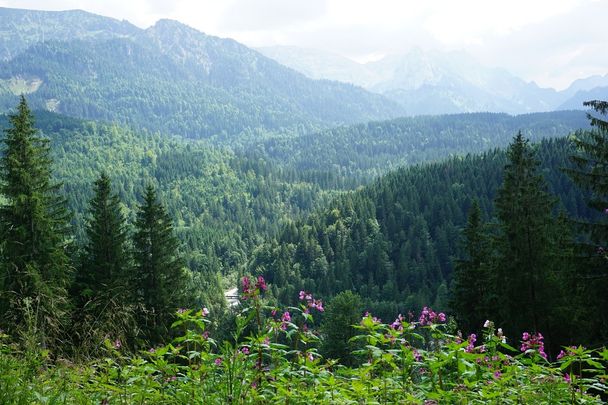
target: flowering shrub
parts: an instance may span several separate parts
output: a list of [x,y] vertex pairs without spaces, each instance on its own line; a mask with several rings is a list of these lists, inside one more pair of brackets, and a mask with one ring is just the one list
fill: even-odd
[[180,335],[167,345],[147,349],[138,354],[128,354],[118,340],[107,339],[107,357],[87,365],[31,365],[21,360],[27,357],[7,342],[6,334],[0,336],[0,402],[5,403],[168,403],[233,404],[256,403],[402,403],[421,404],[444,403],[483,403],[495,401],[502,403],[602,403],[601,394],[605,395],[607,350],[594,351],[579,347],[565,347],[555,363],[548,362],[541,333],[523,335],[519,351],[508,344],[503,332],[490,321],[485,322],[482,336],[451,334],[445,315],[425,307],[418,317],[398,315],[392,323],[386,324],[367,312],[356,327],[360,332],[353,340],[361,343],[355,353],[359,359],[358,367],[345,367],[330,359],[323,359],[317,351],[321,338],[315,326],[315,316],[323,312],[323,303],[304,290],[299,293],[300,303],[297,307],[277,308],[264,305],[263,294],[267,287],[263,277],[254,280],[243,278],[242,300],[247,304],[237,316],[232,340],[218,343],[208,331],[210,313],[207,309],[178,311],[173,327]]

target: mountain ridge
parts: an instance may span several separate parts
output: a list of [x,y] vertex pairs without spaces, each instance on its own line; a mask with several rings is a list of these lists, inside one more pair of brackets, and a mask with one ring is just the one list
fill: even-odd
[[[24,49],[0,64],[0,107],[5,111],[15,104],[16,96],[26,88],[35,108],[45,108],[64,114],[89,119],[115,120],[154,130],[191,137],[230,137],[252,132],[305,132],[315,129],[376,119],[385,119],[402,115],[403,109],[394,101],[352,85],[323,80],[315,81],[233,40],[208,35],[177,21],[164,19],[144,30],[127,24],[127,33],[112,31],[118,20],[83,12],[91,23],[82,23],[81,28],[71,31],[69,41],[62,31],[53,31],[55,39],[40,42],[40,37],[23,34],[31,31],[31,27],[18,30],[12,50]],[[35,11],[32,15],[49,17],[44,20],[50,26],[61,25],[72,18],[72,13]],[[0,9],[0,17],[13,13],[28,16],[28,10]],[[104,35],[96,36],[86,29],[93,26]],[[7,49],[8,38],[0,38],[0,45]]]
[[[550,88],[542,88],[532,81],[528,82],[512,74],[503,68],[492,68],[483,66],[463,51],[442,52],[438,51],[424,51],[419,48],[413,48],[408,53],[388,55],[379,60],[365,63],[358,63],[345,57],[340,57],[343,63],[336,65],[330,62],[337,56],[328,52],[303,49],[298,55],[298,48],[278,46],[259,48],[262,53],[301,72],[318,78],[323,77],[339,80],[346,80],[393,99],[405,107],[408,115],[456,113],[465,112],[505,112],[513,114],[548,111],[573,108],[572,103],[564,104],[579,90],[590,90],[599,86],[589,86],[594,82],[600,85],[608,85],[608,76],[594,76],[577,80],[567,89],[560,91]],[[343,59],[350,60],[351,64],[344,63]],[[582,109],[582,104],[575,108]]]

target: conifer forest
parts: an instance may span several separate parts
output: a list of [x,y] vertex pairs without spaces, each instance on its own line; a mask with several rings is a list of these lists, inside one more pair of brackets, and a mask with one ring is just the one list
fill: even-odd
[[[601,404],[608,401],[608,75],[581,76],[559,91],[499,69],[485,67],[462,52],[419,49],[365,62],[306,47],[243,45],[239,32],[256,32],[243,17],[234,17],[236,40],[202,33],[200,27],[162,18],[164,7],[145,1],[157,21],[147,28],[119,19],[80,10],[48,11],[0,7],[0,404]],[[292,38],[310,9],[259,0],[261,10],[272,10],[289,29],[257,21],[276,38]],[[339,1],[320,1],[338,7]]]

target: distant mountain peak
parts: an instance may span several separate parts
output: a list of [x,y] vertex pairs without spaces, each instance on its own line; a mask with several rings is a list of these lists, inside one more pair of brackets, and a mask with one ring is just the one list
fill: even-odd
[[173,19],[164,18],[159,20],[154,24],[146,30],[173,30],[187,32],[195,32],[198,34],[204,34],[204,33],[188,25]]

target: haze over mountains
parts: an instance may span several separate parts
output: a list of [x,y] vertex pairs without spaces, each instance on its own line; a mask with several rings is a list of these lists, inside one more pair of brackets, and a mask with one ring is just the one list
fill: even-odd
[[405,54],[387,56],[377,61],[362,64],[342,56],[327,52],[288,46],[258,48],[263,54],[312,78],[335,80],[355,84],[393,99],[404,106],[408,115],[454,113],[480,111],[503,112],[514,114],[565,109],[580,109],[584,100],[602,98],[608,96],[608,75],[591,77],[577,80],[568,88],[562,91],[540,87],[532,82],[526,82],[503,69],[485,67],[464,52],[450,52],[426,51],[416,48]]
[[584,100],[602,98],[608,94],[608,75],[577,80],[570,88],[560,92],[528,83],[501,69],[483,67],[463,52],[446,53],[416,49],[404,55],[391,55],[375,62],[360,64],[338,55],[293,47],[276,47],[254,50],[233,40],[210,36],[176,21],[162,19],[148,29],[141,29],[130,23],[78,10],[56,12],[0,8],[0,111],[6,111],[15,105],[18,94],[27,94],[32,106],[81,118],[117,121],[138,127],[195,138],[232,139],[235,135],[255,137],[261,134],[304,134],[340,125],[387,119],[408,115],[474,112],[505,112],[511,114],[581,108]]
[[312,80],[235,41],[209,36],[176,21],[161,20],[145,31],[127,23],[81,11],[49,12],[1,8],[0,13],[0,97],[0,108],[4,111],[15,105],[17,94],[26,93],[34,108],[42,108],[69,115],[92,119],[116,120],[155,130],[193,137],[229,136],[250,131],[302,131],[375,119],[384,119],[403,115],[403,108],[393,101],[350,84]]

